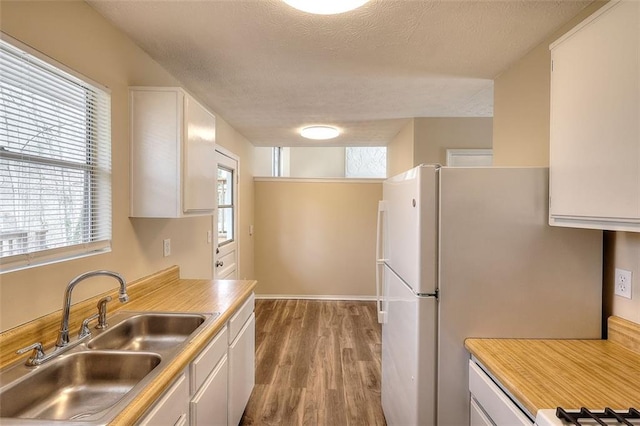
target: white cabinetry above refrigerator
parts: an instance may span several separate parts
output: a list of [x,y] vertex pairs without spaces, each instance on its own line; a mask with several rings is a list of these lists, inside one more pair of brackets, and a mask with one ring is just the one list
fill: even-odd
[[613,230],[640,231],[640,128],[638,124],[640,117],[640,1],[612,1],[600,9],[552,45],[550,148],[550,221],[551,225]]

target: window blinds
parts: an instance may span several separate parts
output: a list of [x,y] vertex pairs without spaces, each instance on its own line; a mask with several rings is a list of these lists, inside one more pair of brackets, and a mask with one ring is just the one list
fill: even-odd
[[49,262],[110,249],[111,231],[111,177],[110,94],[0,39],[0,270],[5,271],[40,263]]

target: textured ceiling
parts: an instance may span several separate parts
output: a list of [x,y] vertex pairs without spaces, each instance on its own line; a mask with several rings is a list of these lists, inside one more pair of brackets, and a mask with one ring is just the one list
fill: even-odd
[[335,124],[345,132],[341,136],[321,145],[386,145],[410,117],[480,117],[493,116],[493,78],[592,1],[554,0],[373,0],[356,11],[330,16],[312,15],[295,10],[278,0],[141,1],[137,0],[87,0],[95,9],[131,37],[134,41],[182,82],[186,89],[219,114],[256,146],[298,146],[312,144],[297,135],[300,127],[311,124]]

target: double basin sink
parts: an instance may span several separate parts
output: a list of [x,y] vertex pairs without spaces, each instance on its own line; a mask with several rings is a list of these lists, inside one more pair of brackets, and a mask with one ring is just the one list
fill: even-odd
[[23,361],[0,372],[0,424],[48,424],[58,421],[65,423],[98,425],[108,423],[152,381],[188,343],[205,324],[215,320],[220,313],[184,313],[128,312],[120,311],[109,317],[110,326],[103,330],[93,330],[93,336],[69,350],[36,367],[26,367]]

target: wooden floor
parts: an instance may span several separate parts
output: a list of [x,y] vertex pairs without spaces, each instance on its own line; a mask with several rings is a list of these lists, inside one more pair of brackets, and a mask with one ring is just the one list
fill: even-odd
[[257,300],[256,305],[256,384],[242,419],[241,425],[386,425],[380,400],[381,354],[381,329],[377,321],[375,302],[287,300]]

